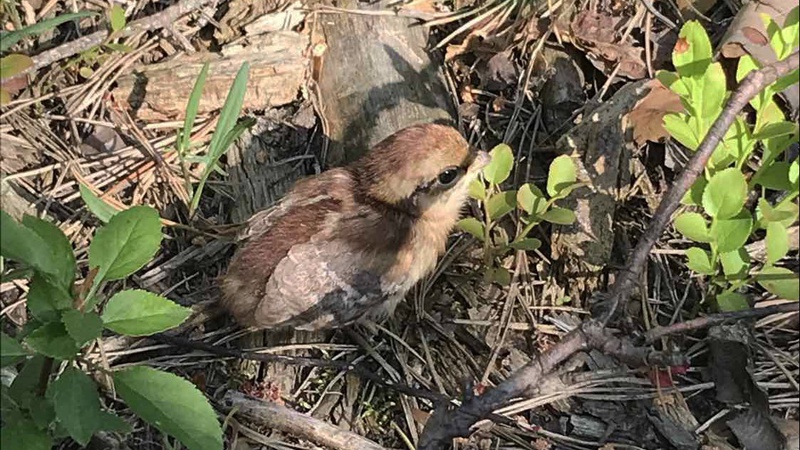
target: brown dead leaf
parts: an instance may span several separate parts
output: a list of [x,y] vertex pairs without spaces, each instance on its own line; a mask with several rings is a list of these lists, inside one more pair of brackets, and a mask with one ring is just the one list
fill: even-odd
[[668,135],[663,125],[663,116],[670,112],[682,112],[684,108],[678,95],[667,88],[658,80],[651,80],[648,84],[650,90],[646,96],[636,104],[628,115],[628,120],[633,132],[633,138],[635,143],[640,146],[644,145],[647,141],[656,142]]
[[571,40],[575,46],[587,52],[587,57],[597,69],[606,74],[611,74],[618,66],[617,75],[633,79],[643,79],[647,74],[646,65],[644,61],[644,49],[634,44],[630,35],[623,40],[619,39],[619,29],[626,22],[625,18],[591,11],[580,11],[575,17],[570,25]]
[[533,443],[533,448],[536,450],[551,450],[552,448],[552,444],[548,441],[544,439],[540,438],[537,438]]

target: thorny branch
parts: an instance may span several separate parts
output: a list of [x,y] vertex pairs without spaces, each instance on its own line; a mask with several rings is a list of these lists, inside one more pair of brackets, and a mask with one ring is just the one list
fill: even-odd
[[[613,336],[605,326],[627,302],[647,260],[650,252],[669,223],[672,215],[677,209],[684,194],[702,173],[711,155],[737,116],[753,97],[775,81],[797,69],[800,64],[800,53],[796,52],[787,58],[749,74],[733,94],[693,156],[660,204],[649,226],[639,241],[626,266],[619,274],[606,299],[609,308],[599,320],[589,320],[568,334],[555,346],[537,357],[494,388],[488,389],[483,395],[469,398],[457,409],[438,408],[428,421],[420,439],[419,450],[445,449],[449,447],[453,438],[468,436],[473,425],[512,399],[531,393],[539,384],[542,378],[575,353],[591,349],[597,349],[613,356],[624,356],[633,350],[628,341]],[[647,363],[648,353],[644,351],[634,352],[642,358],[638,363]],[[712,321],[706,318],[701,326],[712,325]],[[668,330],[666,334],[682,331],[675,327]],[[638,361],[626,360],[630,365]],[[695,323],[692,329],[700,328]]]

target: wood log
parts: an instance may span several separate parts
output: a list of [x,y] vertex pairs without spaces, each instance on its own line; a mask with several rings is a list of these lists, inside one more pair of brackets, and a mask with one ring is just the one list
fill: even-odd
[[[444,81],[440,63],[426,52],[428,31],[413,19],[396,16],[343,13],[319,13],[314,25],[314,35],[321,35],[322,42],[314,42],[319,49],[321,43],[325,50],[312,75],[316,84],[315,104],[330,142],[326,163],[333,166],[354,160],[379,141],[402,128],[416,123],[427,122],[454,123],[455,110]],[[336,5],[342,9],[386,9],[387,2],[379,2],[373,5],[360,5],[357,0],[344,0]]]
[[244,110],[256,110],[285,105],[296,100],[306,75],[307,59],[304,54],[308,46],[308,36],[292,31],[279,31],[251,37],[247,45],[231,45],[224,48],[220,54],[206,52],[180,56],[165,62],[149,65],[121,77],[113,94],[122,105],[135,113],[136,118],[151,121],[183,118],[187,102],[199,74],[205,62],[209,62],[209,72],[199,106],[198,114],[209,113],[222,107],[234,78],[242,64],[246,61],[250,64],[248,85],[243,104]]

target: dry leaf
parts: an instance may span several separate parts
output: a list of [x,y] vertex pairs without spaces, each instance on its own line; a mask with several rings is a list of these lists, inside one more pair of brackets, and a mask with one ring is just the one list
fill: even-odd
[[624,22],[625,18],[589,11],[581,11],[575,17],[570,25],[571,38],[576,47],[587,51],[587,57],[597,69],[608,75],[618,67],[617,75],[633,79],[642,79],[648,74],[644,60],[644,49],[634,44],[630,36],[621,41],[618,36],[618,31]]
[[634,106],[628,116],[628,120],[633,131],[633,139],[637,145],[642,146],[648,141],[657,142],[668,135],[663,125],[663,116],[668,113],[685,111],[678,95],[667,88],[657,80],[651,80],[648,84],[650,90],[648,94]]

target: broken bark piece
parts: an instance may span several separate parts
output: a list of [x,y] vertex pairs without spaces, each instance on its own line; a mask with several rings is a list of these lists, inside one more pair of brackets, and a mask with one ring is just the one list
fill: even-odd
[[587,187],[577,189],[566,199],[559,202],[559,206],[570,209],[576,213],[576,222],[568,226],[559,226],[554,229],[552,244],[553,257],[558,261],[565,278],[570,280],[568,296],[579,299],[582,293],[597,291],[601,273],[610,260],[614,241],[615,215],[620,187],[630,185],[630,177],[626,163],[631,153],[637,147],[633,141],[628,116],[633,107],[649,92],[646,79],[627,85],[618,91],[612,98],[584,116],[582,121],[559,139],[556,145],[558,152],[572,156],[578,170],[578,181],[588,183]]
[[[324,130],[330,141],[326,164],[337,165],[354,160],[379,141],[399,130],[416,123],[431,122],[454,123],[455,112],[440,69],[426,51],[429,31],[411,19],[397,16],[337,13],[333,14],[318,14],[314,25],[316,33],[320,33],[325,42],[315,42],[315,48],[325,48],[318,62],[315,105],[323,121]],[[359,8],[386,9],[387,1],[365,6],[354,0],[346,0],[337,5],[341,8],[355,9]]]
[[194,84],[205,62],[209,62],[209,72],[199,105],[198,114],[204,114],[221,108],[237,72],[244,62],[249,62],[250,68],[247,89],[243,104],[243,110],[258,110],[287,104],[295,100],[305,79],[307,59],[304,55],[308,45],[308,36],[296,32],[282,31],[253,37],[247,45],[234,45],[224,48],[221,54],[201,53],[186,55],[161,63],[146,66],[120,78],[113,94],[123,106],[134,111],[137,118],[144,120],[182,119]]

